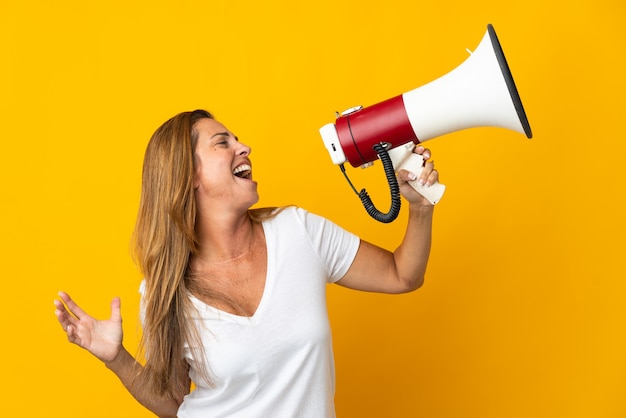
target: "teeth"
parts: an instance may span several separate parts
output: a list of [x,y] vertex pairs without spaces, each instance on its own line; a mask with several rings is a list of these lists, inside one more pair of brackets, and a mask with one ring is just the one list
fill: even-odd
[[251,171],[251,166],[249,165],[245,164],[237,167],[233,170],[233,174],[235,175],[239,175],[239,174],[247,171]]

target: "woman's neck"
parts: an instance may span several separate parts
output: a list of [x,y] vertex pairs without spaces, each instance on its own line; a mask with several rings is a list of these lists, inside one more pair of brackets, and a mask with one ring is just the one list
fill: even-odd
[[261,225],[253,221],[247,213],[237,219],[226,219],[197,221],[196,226],[199,242],[199,250],[197,254],[194,258],[203,264],[221,264],[235,261],[244,257],[253,250],[256,242],[258,241]]

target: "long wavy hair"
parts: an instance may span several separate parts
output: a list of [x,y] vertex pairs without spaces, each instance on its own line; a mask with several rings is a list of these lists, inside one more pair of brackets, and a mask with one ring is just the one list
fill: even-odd
[[[211,297],[210,288],[198,289],[198,284],[189,270],[189,261],[198,250],[198,237],[195,230],[197,210],[194,191],[195,151],[198,135],[194,127],[199,120],[214,117],[203,109],[178,114],[159,127],[152,136],[146,150],[143,164],[141,198],[133,238],[133,249],[135,260],[146,281],[142,303],[143,327],[139,350],[146,361],[140,377],[147,390],[159,396],[175,396],[190,389],[183,387],[189,367],[184,359],[185,342],[189,347],[194,357],[204,365],[198,371],[201,377],[211,384],[213,380],[203,352],[199,330],[191,319],[194,308],[189,296],[196,293]],[[259,222],[276,214],[275,208],[249,210],[251,218]]]

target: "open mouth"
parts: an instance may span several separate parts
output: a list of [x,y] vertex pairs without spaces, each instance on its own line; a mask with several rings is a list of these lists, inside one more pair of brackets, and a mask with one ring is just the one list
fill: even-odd
[[251,179],[251,166],[246,164],[244,164],[237,167],[233,170],[233,174],[238,177],[240,178]]

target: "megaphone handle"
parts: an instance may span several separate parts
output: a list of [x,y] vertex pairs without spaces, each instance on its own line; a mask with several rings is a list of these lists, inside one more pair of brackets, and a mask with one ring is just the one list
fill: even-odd
[[[445,190],[445,185],[437,182],[429,186],[420,185],[417,179],[409,182],[409,184],[419,193],[429,201],[433,205],[437,204],[443,195]],[[423,169],[424,160],[422,156],[418,154],[412,153],[407,157],[396,167],[396,171],[404,169],[416,174],[418,179]]]

